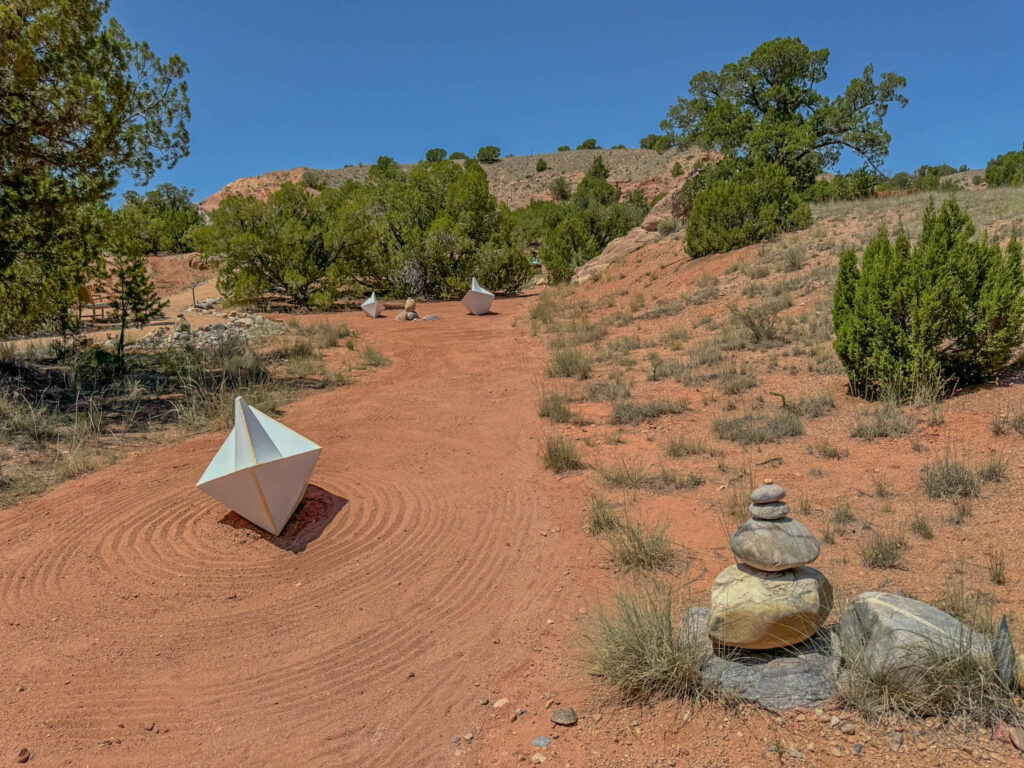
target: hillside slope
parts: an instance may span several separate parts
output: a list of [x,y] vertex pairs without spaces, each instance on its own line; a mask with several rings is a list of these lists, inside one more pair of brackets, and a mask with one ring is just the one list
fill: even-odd
[[[557,176],[564,175],[573,186],[582,179],[596,156],[601,155],[610,172],[609,180],[626,192],[640,187],[650,199],[669,188],[673,181],[671,170],[676,161],[687,154],[674,149],[660,155],[651,149],[596,149],[559,152],[505,158],[495,163],[484,165],[492,192],[499,200],[514,208],[527,205],[533,199],[552,199],[548,187]],[[362,164],[333,170],[319,170],[302,167],[284,171],[276,171],[236,180],[201,202],[200,207],[207,211],[213,210],[229,195],[253,196],[264,200],[286,182],[299,182],[306,171],[311,170],[322,176],[328,185],[335,186],[350,180],[363,181],[371,165]],[[541,172],[536,171],[537,161],[544,158],[548,168]],[[404,165],[406,171],[414,166]]]

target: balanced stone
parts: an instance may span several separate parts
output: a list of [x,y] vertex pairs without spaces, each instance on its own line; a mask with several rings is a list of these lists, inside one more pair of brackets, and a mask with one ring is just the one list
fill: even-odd
[[765,504],[780,501],[785,497],[785,491],[781,486],[771,483],[767,483],[758,487],[751,493],[750,500],[756,504]]
[[730,547],[737,558],[748,566],[764,571],[781,571],[806,565],[814,561],[819,555],[820,545],[812,533],[801,523],[788,517],[777,520],[752,519],[743,524],[730,538]]
[[833,590],[828,580],[816,569],[805,567],[779,573],[765,573],[741,564],[724,569],[712,586],[711,609],[708,634],[718,644],[754,650],[772,649],[797,644],[813,636],[828,617],[833,605]]
[[405,309],[406,313],[415,311],[416,303],[413,298],[407,298],[405,305]]
[[789,516],[790,508],[787,503],[780,501],[762,504],[756,504],[752,503],[749,507],[749,511],[753,517],[762,520],[776,520]]

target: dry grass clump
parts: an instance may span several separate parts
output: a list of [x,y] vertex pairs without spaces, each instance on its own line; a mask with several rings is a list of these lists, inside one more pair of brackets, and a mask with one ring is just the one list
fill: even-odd
[[649,526],[627,515],[621,519],[620,523],[609,535],[609,542],[611,549],[611,558],[614,564],[628,570],[671,570],[678,556],[673,544],[667,533],[667,523],[656,523]]
[[827,390],[823,390],[815,394],[801,399],[797,406],[801,414],[806,417],[812,419],[819,418],[835,408],[835,402],[832,394]]
[[593,401],[616,401],[630,398],[632,391],[631,381],[620,372],[615,372],[609,378],[593,382],[587,386],[586,399]]
[[390,365],[391,361],[378,349],[371,344],[367,344],[362,353],[362,364],[368,367],[378,367]]
[[861,550],[862,561],[867,567],[881,569],[894,568],[899,565],[902,552],[907,546],[906,538],[899,532],[887,533],[880,531],[875,531]]
[[568,440],[556,435],[548,436],[542,456],[544,465],[548,469],[558,474],[562,474],[572,471],[582,469],[585,465],[580,456],[574,440]]
[[807,451],[809,454],[818,456],[825,459],[840,460],[846,458],[849,454],[848,450],[838,448],[827,441],[821,441],[821,442],[808,446]]
[[911,531],[922,539],[926,540],[930,540],[934,538],[934,532],[928,520],[922,514],[918,513],[912,520],[909,527]]
[[944,456],[923,466],[921,472],[923,486],[928,496],[932,498],[966,497],[977,497],[980,493],[980,480],[977,473],[972,470],[963,462],[947,451]]
[[356,336],[355,332],[345,323],[316,322],[308,325],[299,326],[299,332],[311,341],[316,349],[325,349],[337,346],[341,339]]
[[619,514],[619,506],[602,497],[595,497],[587,509],[587,520],[586,527],[588,532],[595,536],[618,530],[622,524],[622,520]]
[[998,549],[989,550],[988,557],[988,573],[991,583],[998,585],[1005,585],[1007,582],[1005,554],[1002,550]]
[[704,455],[710,455],[711,451],[705,440],[695,438],[691,438],[684,436],[678,436],[670,439],[666,444],[665,449],[666,454],[672,458],[680,458],[689,456]]
[[668,400],[664,399],[642,402],[627,398],[619,400],[614,403],[610,423],[614,425],[633,425],[665,415],[682,413],[688,410],[688,403],[684,400]]
[[568,403],[569,401],[567,395],[561,392],[549,392],[542,396],[538,409],[539,416],[548,419],[554,423],[570,423],[573,419],[573,415]]
[[652,473],[640,459],[632,461],[621,461],[614,466],[600,469],[599,472],[605,483],[612,487],[657,492],[692,489],[704,485],[705,479],[697,473],[680,473],[665,467],[660,467],[657,472]]
[[718,693],[702,679],[701,670],[712,650],[705,634],[677,628],[674,614],[677,603],[675,596],[667,587],[649,586],[639,591],[617,594],[612,610],[601,609],[587,639],[590,668],[615,697],[626,704],[639,704],[658,699],[711,699]]
[[551,378],[568,378],[583,380],[589,378],[592,370],[593,360],[582,352],[578,347],[563,347],[556,350],[552,356],[547,373]]
[[910,419],[895,401],[887,401],[880,406],[858,416],[851,430],[851,436],[869,441],[884,437],[895,438],[905,436],[912,431],[913,425]]
[[773,299],[751,305],[741,310],[732,309],[732,318],[738,325],[746,330],[754,344],[759,344],[781,340],[783,336],[779,312],[789,304],[779,299]]
[[772,415],[747,414],[733,419],[722,417],[715,419],[712,425],[712,430],[719,438],[745,445],[753,445],[778,442],[785,438],[803,434],[803,426],[799,413],[789,407],[781,407]]
[[994,453],[979,465],[976,471],[977,477],[982,483],[991,482],[1001,482],[1007,479],[1008,475],[1008,462],[1004,454],[998,453]]
[[740,362],[735,365],[727,364],[716,372],[714,376],[715,382],[719,390],[725,395],[735,395],[757,386],[757,378],[747,366]]

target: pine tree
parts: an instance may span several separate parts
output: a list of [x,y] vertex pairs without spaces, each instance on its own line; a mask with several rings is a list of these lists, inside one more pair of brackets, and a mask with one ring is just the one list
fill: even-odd
[[112,294],[110,304],[120,328],[117,349],[118,363],[123,366],[126,328],[130,325],[142,327],[150,320],[160,315],[169,302],[162,301],[148,272],[146,255],[145,218],[135,206],[127,206],[120,211],[112,215],[109,223],[107,244],[110,250],[109,285]]

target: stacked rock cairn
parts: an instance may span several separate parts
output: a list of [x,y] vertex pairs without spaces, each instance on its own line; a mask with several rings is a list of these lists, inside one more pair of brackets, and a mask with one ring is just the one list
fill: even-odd
[[407,298],[404,306],[404,310],[397,312],[395,318],[396,321],[411,321],[420,319],[419,315],[416,311],[416,301],[412,298]]
[[708,629],[711,639],[720,645],[753,650],[765,650],[795,645],[813,636],[827,619],[833,604],[832,585],[822,573],[808,566],[819,556],[820,546],[814,535],[801,523],[791,518],[784,489],[769,479],[751,493],[750,518],[730,537],[730,548],[740,563],[723,570],[713,585]]

